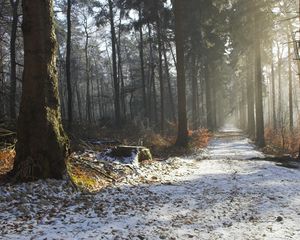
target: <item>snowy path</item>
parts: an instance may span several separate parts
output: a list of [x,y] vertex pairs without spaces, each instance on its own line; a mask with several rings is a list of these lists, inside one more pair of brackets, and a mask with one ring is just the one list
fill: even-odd
[[279,167],[270,162],[247,160],[256,157],[262,157],[261,153],[256,151],[253,145],[235,129],[224,129],[211,142],[206,154],[209,159],[203,160],[203,156],[199,155],[183,159],[177,159],[178,168],[165,175],[160,171],[154,173],[152,179],[159,179],[156,184],[145,184],[121,185],[116,188],[108,189],[96,195],[87,195],[70,192],[62,182],[52,181],[16,186],[0,187],[0,239],[143,239],[271,239],[300,239],[300,171]]

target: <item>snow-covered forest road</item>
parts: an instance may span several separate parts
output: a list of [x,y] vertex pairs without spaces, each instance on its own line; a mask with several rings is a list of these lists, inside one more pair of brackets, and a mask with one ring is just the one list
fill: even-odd
[[69,189],[65,182],[57,181],[51,181],[0,187],[0,239],[144,239],[271,239],[300,239],[300,170],[278,167],[272,162],[250,160],[248,159],[264,157],[237,129],[222,129],[211,142],[206,152],[182,159],[174,159],[166,164],[177,166],[173,169],[166,168],[161,164],[155,168],[144,169],[145,175],[154,181],[148,184],[139,182],[140,178],[132,179],[131,184],[122,184],[93,195],[74,193]]

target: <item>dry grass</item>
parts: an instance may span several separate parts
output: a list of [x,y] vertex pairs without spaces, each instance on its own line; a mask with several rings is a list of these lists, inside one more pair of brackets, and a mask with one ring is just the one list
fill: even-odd
[[100,178],[98,173],[92,169],[81,166],[71,161],[69,158],[66,162],[67,171],[71,180],[76,186],[82,190],[86,190],[89,192],[95,192],[109,185],[111,183],[104,178]]
[[[121,129],[105,127],[98,128],[94,127],[79,127],[73,128],[81,130],[73,133],[73,148],[75,151],[82,150],[87,147],[95,150],[100,151],[104,148],[100,146],[86,146],[82,141],[78,141],[79,138],[85,140],[90,139],[103,140],[107,139],[111,140],[115,140],[125,145],[135,145],[142,146],[146,147],[150,149],[152,154],[155,159],[165,159],[169,157],[179,156],[193,152],[196,149],[203,148],[207,146],[208,142],[212,135],[207,129],[200,129],[196,131],[189,131],[189,136],[190,140],[188,148],[181,148],[174,146],[176,141],[176,131],[173,130],[163,136],[151,130],[143,129],[139,128],[133,124],[128,124]],[[176,129],[176,125],[172,124],[171,129]]]
[[292,132],[289,131],[285,129],[283,129],[275,131],[274,130],[270,128],[266,128],[265,131],[265,137],[267,146],[266,146],[264,150],[266,153],[278,156],[281,156],[285,154],[290,154],[295,157],[296,157],[299,151],[300,137],[299,132],[300,132],[297,128]]
[[196,131],[190,133],[191,135],[191,147],[194,148],[199,149],[207,147],[209,142],[213,135],[208,129],[205,129],[203,128]]

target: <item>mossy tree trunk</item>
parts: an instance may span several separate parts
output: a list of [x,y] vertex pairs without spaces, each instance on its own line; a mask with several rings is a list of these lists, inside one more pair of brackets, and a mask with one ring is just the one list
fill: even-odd
[[36,1],[34,0],[23,0],[23,25],[24,47],[24,68],[21,104],[17,130],[18,140],[16,147],[16,158],[12,174],[17,181],[31,181],[39,179],[52,178],[58,179],[62,177],[65,170],[65,158],[68,153],[68,139],[65,134],[62,126],[58,90],[58,84],[56,64],[56,59],[57,45],[53,17],[53,0]]

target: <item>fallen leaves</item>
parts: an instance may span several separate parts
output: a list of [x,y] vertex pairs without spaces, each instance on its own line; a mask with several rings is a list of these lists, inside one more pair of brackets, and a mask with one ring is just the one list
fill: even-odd
[[3,149],[5,150],[0,150],[0,175],[4,175],[5,174],[11,170],[13,166],[15,155],[15,151],[13,150],[7,149]]

